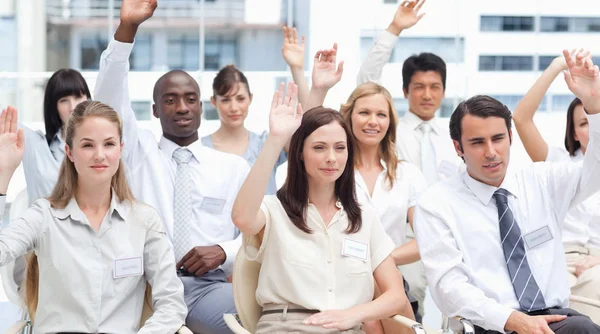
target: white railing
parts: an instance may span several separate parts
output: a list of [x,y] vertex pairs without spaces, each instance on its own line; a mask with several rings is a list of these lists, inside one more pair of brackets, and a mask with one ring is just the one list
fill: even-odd
[[[65,20],[87,18],[108,18],[111,13],[109,6],[110,0],[46,0],[46,6],[47,16],[51,19]],[[228,21],[243,20],[245,12],[245,0],[229,0],[205,1],[204,6],[204,16],[206,20],[217,19],[224,19]],[[196,18],[200,16],[200,0],[161,0],[154,16],[158,18]],[[114,8],[112,12],[115,17],[118,17],[121,4],[121,0],[114,0]]]

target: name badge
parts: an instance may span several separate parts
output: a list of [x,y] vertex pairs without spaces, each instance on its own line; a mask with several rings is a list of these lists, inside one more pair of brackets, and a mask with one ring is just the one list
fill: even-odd
[[342,249],[342,255],[352,257],[358,259],[362,261],[367,261],[368,257],[368,253],[369,245],[366,243],[361,242],[349,239],[350,238],[345,238],[343,242]]
[[222,212],[225,205],[226,201],[225,199],[214,198],[208,197],[204,197],[201,205],[201,209],[208,212],[216,213],[220,213]]
[[118,278],[134,276],[141,276],[143,273],[143,257],[132,257],[134,258],[114,259],[114,265],[113,278]]
[[531,232],[524,235],[523,238],[528,249],[532,249],[545,243],[553,239],[553,236],[548,225],[541,228]]
[[441,174],[448,177],[451,176],[456,175],[458,172],[458,167],[454,164],[446,160],[441,160],[440,164],[438,169]]

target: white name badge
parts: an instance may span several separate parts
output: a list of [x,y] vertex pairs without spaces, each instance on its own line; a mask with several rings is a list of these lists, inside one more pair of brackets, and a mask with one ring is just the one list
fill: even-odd
[[114,266],[113,276],[115,279],[118,278],[134,276],[141,276],[143,273],[143,257],[131,257],[133,258],[115,259],[113,268]]
[[446,160],[441,160],[440,164],[438,169],[441,174],[448,177],[451,176],[456,175],[458,172],[458,167],[454,164]]
[[531,249],[541,245],[553,239],[553,236],[548,225],[541,228],[533,231],[524,235],[523,238],[528,249]]
[[362,261],[367,261],[368,257],[368,253],[369,245],[366,243],[360,242],[346,238],[345,238],[343,242],[342,249],[342,255],[352,257],[358,259]]
[[208,197],[204,197],[202,202],[201,207],[202,210],[214,213],[220,213],[223,211],[226,201],[225,199],[214,198]]

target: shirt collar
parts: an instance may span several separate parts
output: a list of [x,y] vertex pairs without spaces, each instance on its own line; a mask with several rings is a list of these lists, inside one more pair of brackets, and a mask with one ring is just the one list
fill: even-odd
[[[409,128],[413,130],[417,130],[422,123],[427,122],[420,118],[415,114],[409,110],[404,114],[404,119],[405,123],[409,126]],[[441,129],[440,130],[440,126],[437,124],[437,120],[436,117],[435,117],[428,121],[427,121],[431,126],[432,129],[435,134],[439,134]]]
[[[55,218],[63,220],[70,216],[72,220],[78,221],[82,223],[86,221],[85,214],[81,210],[74,196],[73,196],[65,208],[57,208],[51,207],[51,213]],[[124,220],[127,214],[127,206],[123,202],[119,200],[113,188],[111,191],[111,203],[109,209],[109,217],[112,218],[115,213],[122,219]]]
[[64,155],[65,151],[65,142],[62,137],[62,129],[59,129],[55,135],[51,142],[51,150],[53,146],[57,148],[56,149],[60,150]]
[[[160,140],[159,145],[160,149],[171,159],[175,150],[182,147],[172,141],[162,136]],[[196,140],[191,144],[185,147],[192,152],[193,157],[199,162],[201,162],[201,158],[205,156],[205,154],[201,154],[203,150],[207,150],[211,149],[202,144],[200,140]]]
[[502,188],[506,190],[511,194],[517,198],[517,189],[515,181],[513,176],[507,173],[502,183],[499,188],[494,186],[488,185],[472,178],[466,170],[463,174],[463,179],[466,185],[471,191],[485,206],[489,205],[490,201],[494,194],[497,189]]

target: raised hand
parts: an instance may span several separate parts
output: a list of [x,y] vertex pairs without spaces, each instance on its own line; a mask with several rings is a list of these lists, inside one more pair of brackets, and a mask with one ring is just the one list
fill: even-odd
[[328,50],[320,50],[315,55],[312,76],[312,84],[313,88],[321,88],[328,89],[332,87],[341,80],[343,72],[343,66],[344,62],[341,60],[336,69],[337,43],[334,43],[333,48]]
[[600,113],[600,79],[598,66],[593,64],[590,52],[580,49],[579,51],[570,53],[566,50],[562,51],[569,70],[563,73],[569,90],[581,100],[587,112],[593,114]]
[[284,138],[289,139],[298,128],[300,126],[303,114],[302,106],[299,102],[294,111],[294,106],[298,93],[298,86],[290,82],[288,85],[287,92],[284,91],[285,85],[281,83],[279,90],[274,93],[269,118],[270,134]]
[[298,38],[296,28],[292,28],[285,26],[283,28],[283,38],[282,55],[286,63],[293,69],[303,69],[304,61],[305,42],[305,38],[303,35],[300,45],[298,42]]
[[425,2],[425,0],[411,0],[409,1],[404,1],[400,4],[388,29],[391,32],[397,35],[403,30],[411,27],[415,25],[426,14],[424,13],[419,14],[419,11]]
[[2,157],[0,160],[0,193],[5,193],[10,179],[22,160],[24,149],[24,137],[22,129],[17,130],[17,123],[18,117],[17,110],[10,106],[3,110],[0,116],[0,157]]
[[139,25],[149,18],[152,17],[154,12],[157,7],[157,0],[123,0],[121,5],[120,18],[121,22],[134,25]]

